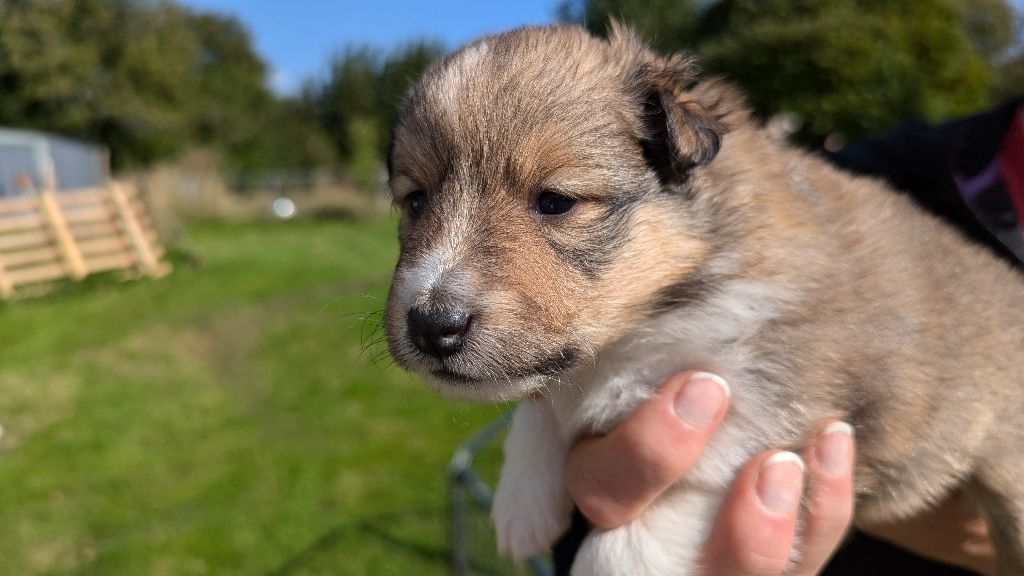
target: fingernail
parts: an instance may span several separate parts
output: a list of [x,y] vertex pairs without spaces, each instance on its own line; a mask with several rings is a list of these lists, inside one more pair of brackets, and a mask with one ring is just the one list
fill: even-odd
[[804,464],[801,458],[794,453],[783,451],[774,454],[762,463],[756,482],[757,495],[761,502],[768,510],[777,514],[788,514],[794,511],[799,503],[801,495],[804,469]]
[[844,422],[833,422],[824,429],[815,449],[815,456],[819,468],[825,475],[833,477],[840,477],[849,473],[852,459],[853,443],[853,427]]
[[675,398],[674,405],[677,416],[685,422],[698,429],[704,429],[708,427],[725,404],[729,396],[729,387],[723,379],[714,374],[699,372],[689,376],[686,383]]

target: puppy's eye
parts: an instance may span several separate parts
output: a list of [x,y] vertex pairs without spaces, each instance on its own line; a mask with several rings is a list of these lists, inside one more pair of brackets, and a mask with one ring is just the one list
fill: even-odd
[[425,193],[419,189],[406,196],[405,203],[411,216],[414,218],[418,218],[422,213],[426,205],[427,198]]
[[561,194],[551,191],[543,191],[537,198],[535,207],[538,213],[544,215],[559,215],[567,213],[576,204],[576,200]]

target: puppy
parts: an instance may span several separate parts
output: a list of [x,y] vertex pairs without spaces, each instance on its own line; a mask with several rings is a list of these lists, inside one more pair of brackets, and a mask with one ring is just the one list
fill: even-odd
[[975,497],[989,520],[1003,575],[1024,574],[1024,283],[1021,276],[878,182],[837,172],[818,158],[776,141],[752,121],[739,96],[722,82],[698,80],[688,56],[659,57],[615,24],[607,42],[574,27],[526,28],[474,41],[433,66],[407,96],[395,129],[389,161],[391,188],[400,211],[400,255],[383,320],[390,350],[397,361],[452,399],[501,403],[531,397],[516,410],[493,512],[501,549],[520,559],[546,549],[568,525],[571,504],[562,479],[565,450],[578,435],[608,432],[672,375],[687,368],[719,373],[731,384],[732,400],[724,422],[691,472],[630,525],[589,534],[576,560],[574,574],[629,575],[696,574],[698,554],[737,470],[756,453],[772,448],[800,449],[807,432],[828,417],[852,422],[858,433],[857,521],[887,521],[919,513],[960,487]]

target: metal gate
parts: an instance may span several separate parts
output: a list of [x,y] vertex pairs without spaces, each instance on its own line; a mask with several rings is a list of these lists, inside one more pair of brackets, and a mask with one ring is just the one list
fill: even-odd
[[[473,529],[480,526],[480,530],[493,531],[488,518],[493,501],[493,491],[473,468],[474,458],[482,448],[498,440],[502,433],[510,427],[511,412],[493,422],[473,436],[456,450],[449,465],[449,481],[451,512],[451,563],[452,573],[457,576],[468,576],[478,572],[473,560],[474,552],[473,538],[479,536],[479,530]],[[522,568],[537,576],[553,576],[554,572],[549,559],[542,556],[536,556],[528,560]],[[523,573],[517,567],[506,565],[500,567],[510,574]],[[489,573],[495,570],[494,566],[484,569]]]

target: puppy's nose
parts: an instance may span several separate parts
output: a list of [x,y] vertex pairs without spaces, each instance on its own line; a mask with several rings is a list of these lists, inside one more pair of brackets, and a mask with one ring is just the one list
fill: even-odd
[[415,346],[423,353],[439,358],[451,356],[460,350],[463,346],[465,336],[471,324],[472,316],[464,310],[457,308],[447,308],[433,309],[426,311],[416,307],[409,310],[408,319],[408,325],[411,338]]

